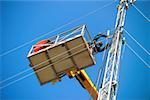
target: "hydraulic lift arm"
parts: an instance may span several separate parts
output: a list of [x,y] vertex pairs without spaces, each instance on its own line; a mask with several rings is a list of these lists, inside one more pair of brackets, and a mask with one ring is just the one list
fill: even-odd
[[94,99],[92,100],[97,100],[98,96],[98,92],[95,86],[94,85],[85,71],[86,70],[81,70],[79,71],[71,71],[67,72],[67,74],[69,77],[70,78],[74,78],[74,77],[78,80],[82,87],[86,89],[92,97]]

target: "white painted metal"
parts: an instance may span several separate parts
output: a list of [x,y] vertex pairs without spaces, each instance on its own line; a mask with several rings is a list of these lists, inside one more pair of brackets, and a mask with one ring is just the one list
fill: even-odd
[[108,53],[106,64],[103,80],[102,87],[99,91],[99,93],[98,100],[116,100],[117,91],[118,83],[118,74],[119,68],[120,58],[122,43],[122,34],[124,33],[122,33],[124,25],[125,18],[126,12],[126,11],[128,8],[128,0],[120,0],[120,3],[118,7],[117,19],[116,20],[115,31],[113,36],[112,43],[110,49]]

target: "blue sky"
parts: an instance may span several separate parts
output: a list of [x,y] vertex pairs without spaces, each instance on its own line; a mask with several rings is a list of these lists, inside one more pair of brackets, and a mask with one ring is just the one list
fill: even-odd
[[[70,21],[86,14],[108,3],[113,2],[108,0],[109,1],[69,1],[47,1],[43,2],[39,1],[12,1],[0,2],[1,21],[1,25],[0,30],[1,30],[0,39],[0,53],[2,54],[7,51],[16,47],[31,40],[64,24]],[[40,85],[35,75],[29,77],[7,87],[2,89],[0,95],[2,100],[59,100],[88,100],[89,96],[88,92],[82,88],[76,79],[72,79],[70,80],[67,76],[62,79],[62,82],[57,83],[53,85],[49,83],[43,86]],[[150,69],[149,69],[126,47],[123,59],[121,59],[121,65],[119,75],[120,82],[119,80],[118,100],[150,100]],[[58,33],[82,24],[86,24],[92,36],[92,37],[100,32],[105,32],[109,29],[112,29],[115,25],[115,20],[117,12],[116,8],[118,1],[92,15],[71,24],[41,39],[44,39],[49,37]],[[38,41],[36,41],[24,47],[4,56],[0,58],[1,62],[0,67],[0,79],[3,80],[19,72],[29,68],[29,62],[27,58],[27,54],[31,46]],[[125,29],[131,33],[147,50],[150,50],[150,29],[150,23],[143,18],[133,7],[130,7],[127,13],[125,24]],[[128,44],[134,48],[139,55],[141,55],[144,60],[150,64],[150,57],[131,39],[128,35],[124,34],[126,38]],[[137,1],[136,5],[146,16],[150,18],[150,1]],[[92,80],[95,81],[99,66],[102,62],[97,59],[97,64],[94,66],[86,69],[87,72]],[[16,78],[17,79],[34,71],[31,71]],[[99,54],[97,58],[101,58]],[[7,82],[14,81],[11,80]],[[1,85],[8,84],[5,83]]]

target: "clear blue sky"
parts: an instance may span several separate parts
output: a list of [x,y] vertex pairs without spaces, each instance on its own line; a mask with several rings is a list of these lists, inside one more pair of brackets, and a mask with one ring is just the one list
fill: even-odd
[[[9,50],[22,44],[35,38],[60,26],[74,19],[86,14],[91,11],[113,1],[106,1],[69,1],[48,1],[44,2],[38,1],[24,1],[20,2],[18,1],[14,1],[0,2],[1,21],[0,28],[1,32],[0,37],[0,54]],[[1,90],[0,95],[2,100],[88,100],[89,96],[88,92],[82,88],[76,79],[72,79],[70,80],[67,76],[62,79],[62,82],[57,83],[54,85],[50,84],[50,83],[43,86],[40,86],[36,76],[32,74],[32,76],[20,81]],[[150,70],[126,47],[123,59],[121,61],[120,73],[119,74],[120,82],[119,80],[118,100],[150,100]],[[53,35],[76,26],[82,24],[86,24],[93,38],[98,32],[105,32],[109,29],[113,28],[115,24],[115,20],[117,12],[116,8],[117,2],[92,15],[81,20],[71,24],[60,30],[50,34],[42,39],[47,38]],[[29,62],[27,58],[27,54],[31,46],[38,41],[36,41],[16,51],[4,56],[0,58],[1,62],[0,67],[0,76],[1,80],[5,79],[19,72],[29,68]],[[150,24],[131,6],[127,13],[125,24],[125,28],[148,50],[150,51]],[[142,56],[144,60],[150,64],[150,58],[136,43],[125,34],[126,39],[128,43],[135,49],[138,54]],[[150,1],[137,1],[136,5],[146,16],[150,18]],[[97,60],[96,66],[86,69],[89,75],[94,82],[98,71],[98,68],[102,61]],[[16,78],[16,79],[25,75],[25,74]],[[27,73],[34,72],[31,71]]]

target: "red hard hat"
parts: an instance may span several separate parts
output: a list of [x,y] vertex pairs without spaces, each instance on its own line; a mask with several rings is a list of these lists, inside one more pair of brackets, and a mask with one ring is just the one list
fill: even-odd
[[36,45],[39,45],[34,47],[34,52],[36,52],[44,48],[42,47],[44,46],[39,46],[43,44],[47,44],[48,42],[48,40],[43,40],[39,41]]

